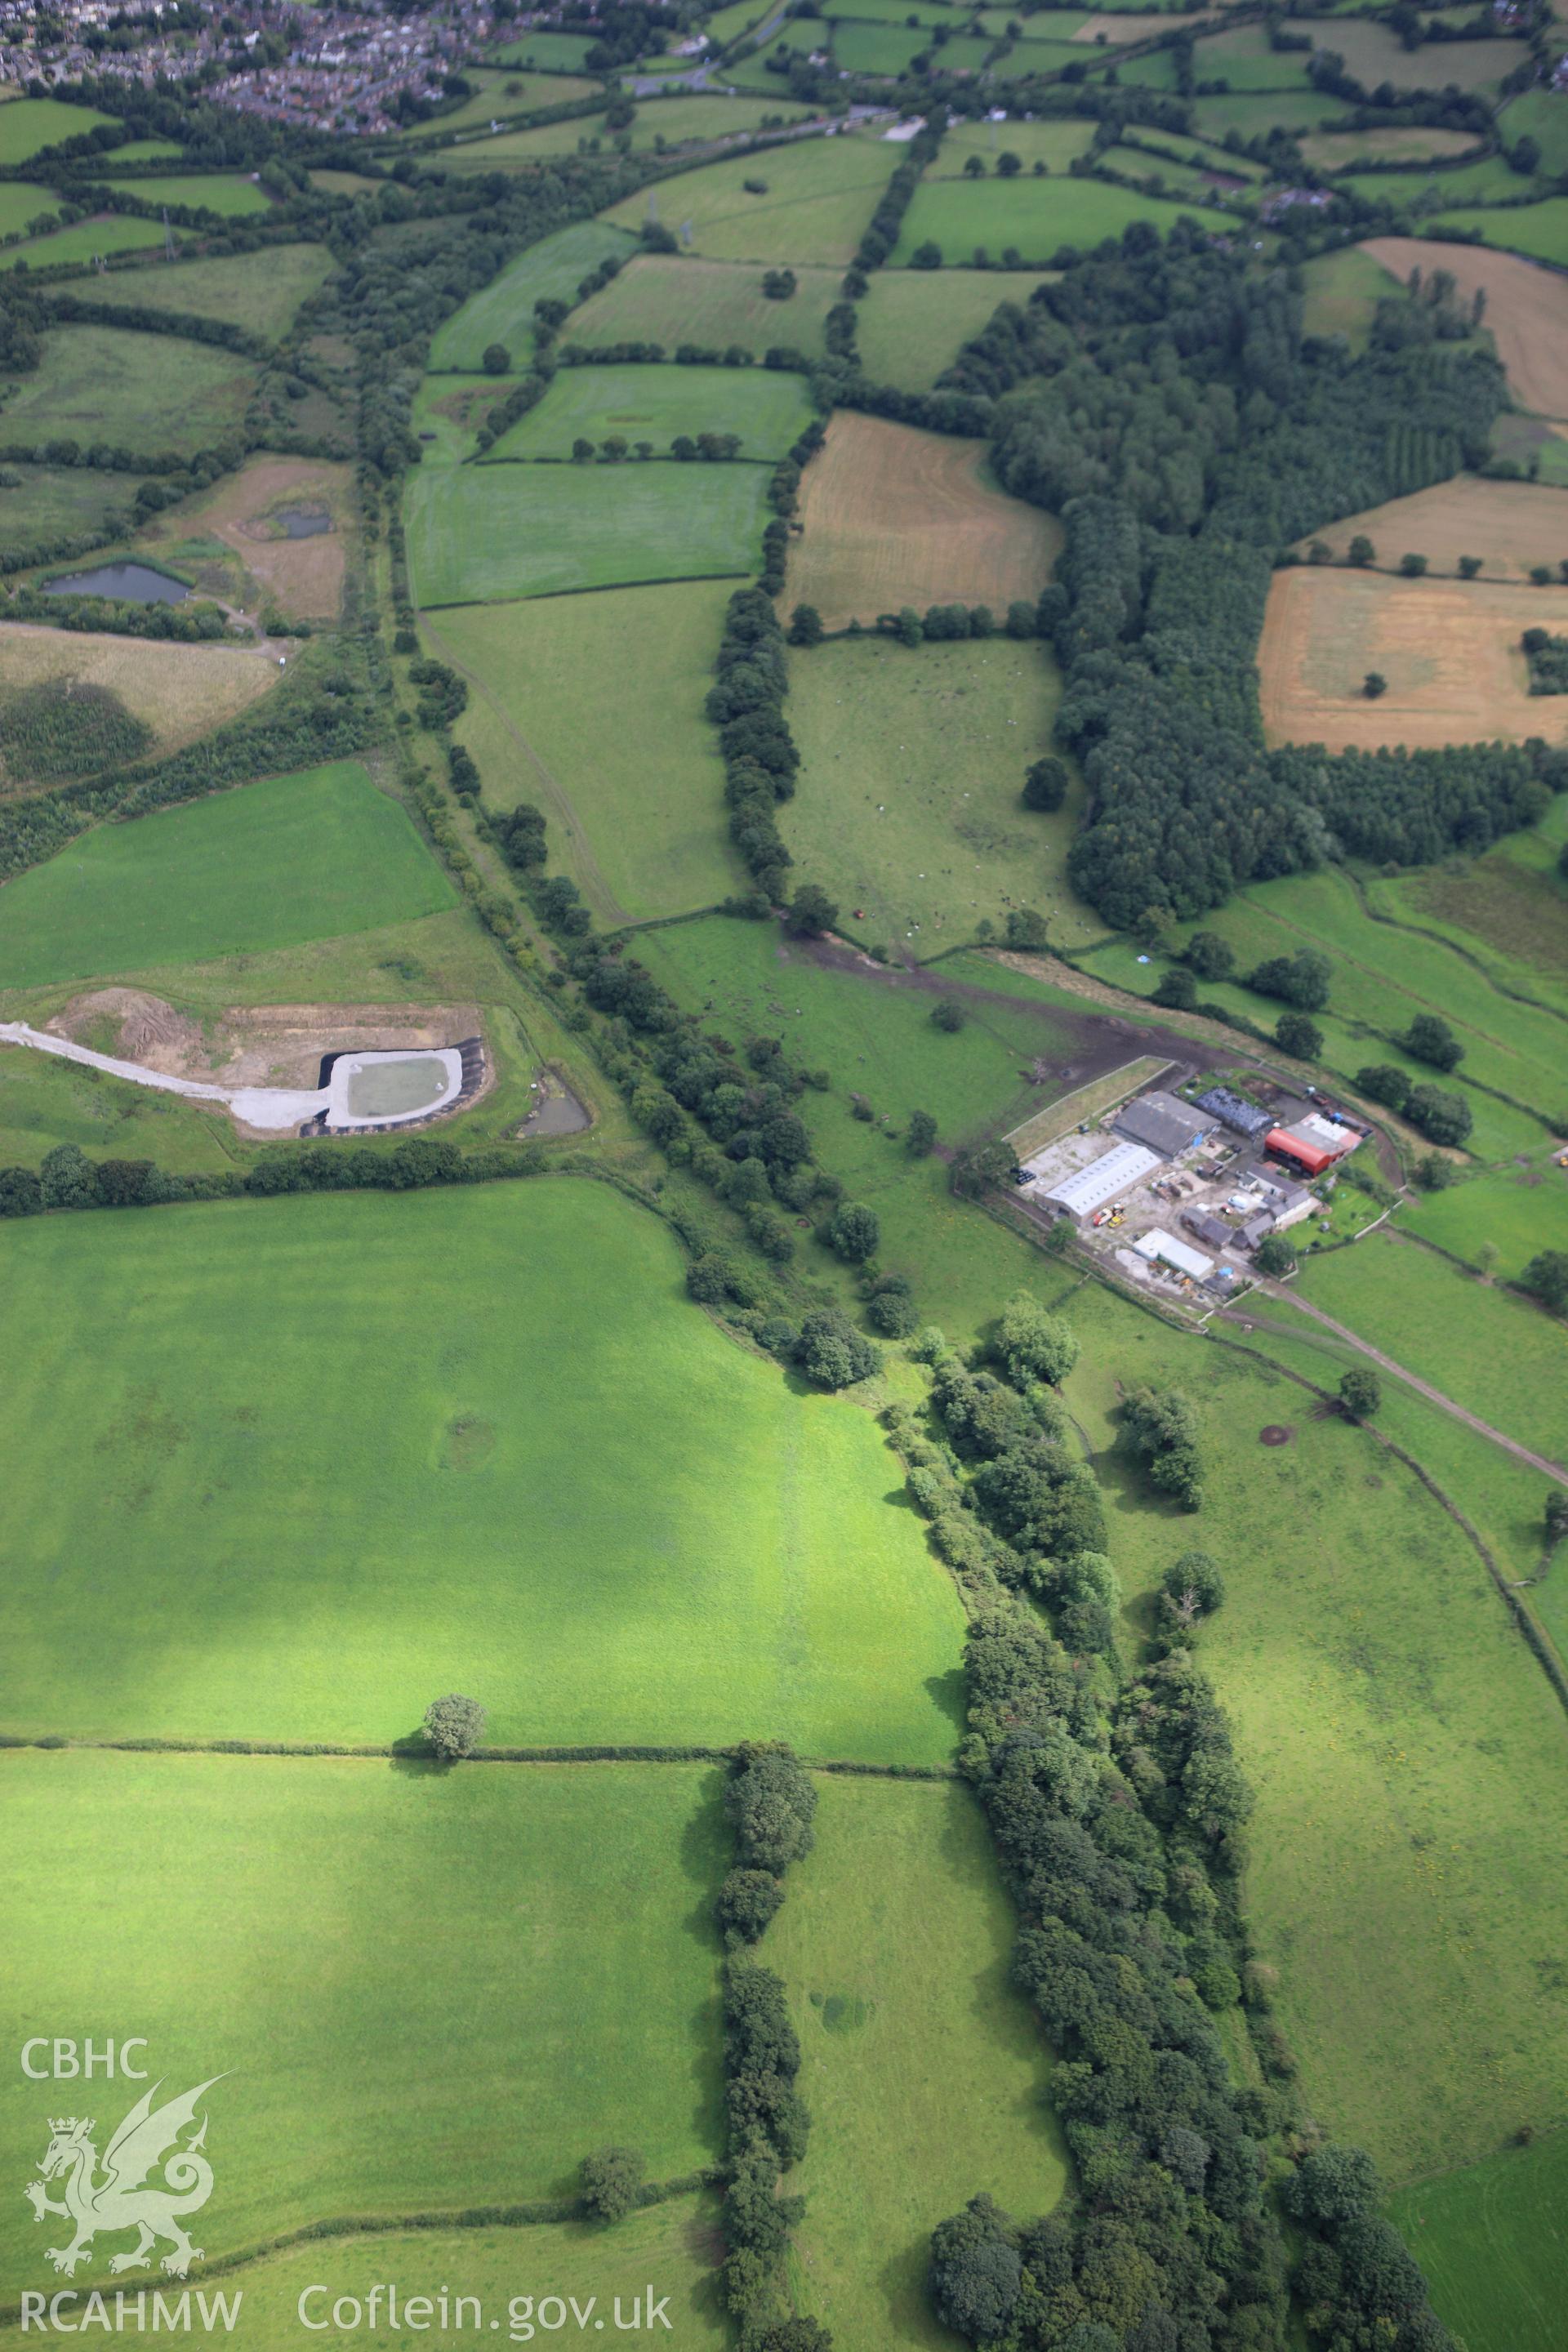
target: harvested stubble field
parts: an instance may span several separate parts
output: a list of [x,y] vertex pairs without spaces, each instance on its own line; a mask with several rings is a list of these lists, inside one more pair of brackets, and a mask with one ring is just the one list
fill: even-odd
[[717,736],[703,709],[731,583],[701,582],[606,591],[599,595],[465,607],[440,614],[426,628],[431,649],[469,677],[471,699],[458,730],[485,776],[486,804],[501,811],[526,800],[542,806],[550,824],[552,865],[571,875],[602,922],[663,917],[715,903],[740,887],[740,872],[728,843]]
[[963,343],[981,331],[1002,301],[1024,305],[1038,284],[1052,281],[1053,272],[955,269],[940,272],[879,270],[871,277],[868,292],[858,304],[857,339],[866,375],[875,383],[891,383],[909,390],[928,390],[956,357]]
[[[624,200],[603,217],[634,233],[651,214],[678,232],[690,223],[694,248],[706,258],[845,268],[904,151],[864,136],[841,133],[830,141],[809,138],[766,152],[731,158],[669,179]],[[747,190],[747,181],[756,182],[761,193]]]
[[411,572],[417,602],[428,607],[496,601],[665,580],[734,577],[752,573],[759,562],[769,471],[756,465],[668,462],[605,466],[428,467],[414,471],[406,499]]
[[12,1444],[1,1582],[11,1727],[34,1731],[390,1741],[409,1733],[436,1692],[465,1689],[487,1705],[496,1744],[721,1744],[743,1737],[788,1738],[807,1755],[931,1764],[954,1743],[963,1618],[950,1578],[928,1550],[875,1423],[847,1400],[799,1393],[780,1370],[691,1311],[679,1246],[660,1222],[604,1184],[542,1176],[531,1181],[12,1221],[0,1229],[8,1324],[0,1389]]
[[742,461],[778,460],[784,457],[810,421],[813,413],[804,377],[790,371],[648,363],[563,367],[542,400],[498,440],[486,457],[489,463],[532,459],[572,460],[574,441],[581,437],[596,445],[614,436],[631,445],[650,441],[659,460],[667,458],[674,437],[709,432],[739,436]]
[[[1331,750],[1401,745],[1415,749],[1482,740],[1561,740],[1568,735],[1568,698],[1529,696],[1520,637],[1531,625],[1568,628],[1568,590],[1441,579],[1411,580],[1337,568],[1300,568],[1277,573],[1270,589],[1258,660],[1263,721],[1270,741],[1321,744]],[[1362,678],[1374,670],[1387,678],[1387,691],[1375,700],[1363,695]]]
[[990,604],[1000,621],[1010,600],[1036,601],[1049,576],[1064,536],[1056,519],[991,487],[986,478],[984,445],[941,436],[856,413],[840,411],[830,422],[823,448],[803,476],[799,513],[804,534],[792,551],[784,604],[816,604],[829,630],[874,623],[879,613],[952,602]]
[[[127,710],[152,731],[151,754],[167,753],[226,723],[278,684],[277,664],[258,649],[222,645],[198,646],[133,640],[119,635],[67,632],[28,624],[0,624],[0,670],[6,697],[37,687],[93,687],[115,694]],[[5,790],[14,790],[32,781],[25,771],[13,772],[7,763],[3,772]]]
[[254,366],[229,352],[164,334],[149,334],[109,326],[67,325],[47,330],[38,369],[23,378],[0,414],[0,443],[36,446],[65,435],[84,445],[103,441],[147,455],[177,448],[187,452],[216,443],[242,422],[256,381]]
[[[201,2219],[208,2262],[278,2231],[347,2213],[407,2214],[571,2195],[581,2153],[609,2139],[643,2147],[656,2179],[710,2163],[717,2152],[721,2088],[712,1900],[725,1864],[718,1773],[700,1764],[480,1766],[460,1772],[374,1759],[77,1751],[0,1758],[7,1824],[3,1875],[12,2014],[41,2032],[53,2001],[96,2018],[108,1973],[152,2040],[167,2096],[220,2074],[207,2113],[219,2186]],[[0,2292],[37,2284],[43,2233],[19,2195],[0,2214]],[[17,2071],[0,2093],[0,2117],[13,2148],[43,2154],[38,2088]]]
[[841,273],[828,268],[796,269],[796,291],[784,302],[763,295],[762,268],[755,265],[704,260],[692,256],[644,255],[634,258],[607,287],[591,298],[571,320],[567,338],[593,348],[625,341],[657,341],[672,352],[684,341],[711,349],[737,345],[760,358],[772,346],[794,347],[810,360],[823,356],[825,314],[840,297]]
[[515,367],[525,361],[532,346],[533,304],[542,298],[575,302],[579,284],[608,258],[627,259],[636,249],[632,237],[596,221],[574,224],[527,248],[439,329],[431,345],[428,365],[433,372],[473,372],[480,369],[484,349],[497,341],[510,352]]
[[1517,256],[1471,246],[1433,242],[1424,238],[1392,236],[1371,239],[1360,247],[1404,284],[1415,267],[1426,277],[1438,268],[1453,276],[1459,296],[1468,302],[1479,291],[1486,296],[1485,325],[1493,339],[1514,397],[1524,408],[1547,416],[1568,415],[1568,279]]
[[1033,2217],[1052,2209],[1067,2182],[1058,2129],[1043,2096],[1048,2060],[1037,2016],[1010,1979],[1014,1916],[999,1880],[986,1824],[972,1792],[962,1784],[902,1783],[821,1777],[814,1852],[791,1873],[786,1901],[761,1947],[760,1958],[783,1976],[802,2048],[801,2088],[813,2118],[812,2138],[797,2180],[807,2211],[795,2245],[804,2302],[842,2342],[897,2352],[946,2352],[953,2340],[932,2315],[925,2288],[931,2229],[983,2189],[1007,2210]]
[[1353,536],[1365,535],[1375,548],[1374,564],[1391,572],[1407,551],[1426,556],[1432,572],[1456,574],[1461,554],[1482,558],[1481,580],[1490,584],[1526,582],[1532,568],[1546,564],[1557,579],[1559,563],[1568,558],[1568,491],[1548,485],[1458,475],[1447,481],[1338,520],[1298,542],[1302,554],[1316,537],[1342,560]]
[[[353,512],[351,467],[344,464],[293,457],[257,457],[220,481],[205,499],[181,509],[179,521],[152,525],[141,534],[140,543],[154,552],[159,543],[209,530],[234,550],[258,588],[289,616],[314,620],[335,620],[341,607],[345,565],[345,527]],[[295,510],[328,513],[331,529],[290,539],[277,514]]]
[[98,278],[79,296],[105,310],[142,308],[208,318],[241,326],[273,341],[287,330],[302,302],[319,289],[334,269],[331,257],[321,245],[298,244],[266,247],[256,253],[196,258],[170,267],[160,262],[109,273]]

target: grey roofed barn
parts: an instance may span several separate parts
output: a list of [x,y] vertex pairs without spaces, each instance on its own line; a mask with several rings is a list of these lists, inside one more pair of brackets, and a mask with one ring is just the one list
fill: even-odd
[[1112,1121],[1113,1130],[1168,1158],[1176,1156],[1213,1130],[1214,1120],[1164,1091],[1155,1090],[1132,1098]]

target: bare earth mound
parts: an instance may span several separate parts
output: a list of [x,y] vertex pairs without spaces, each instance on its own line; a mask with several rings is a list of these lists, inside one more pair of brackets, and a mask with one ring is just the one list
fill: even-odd
[[[1455,573],[1461,554],[1482,558],[1484,580],[1524,581],[1532,568],[1545,563],[1556,574],[1560,561],[1568,558],[1568,490],[1534,483],[1487,479],[1465,475],[1340,520],[1314,535],[1341,557],[1357,534],[1372,540],[1378,568],[1394,569],[1407,551],[1426,555],[1433,571]],[[1304,552],[1310,541],[1306,538],[1298,544]]]
[[[169,752],[226,723],[278,681],[277,665],[259,648],[137,640],[109,634],[66,632],[40,625],[0,623],[0,667],[6,688],[18,689],[65,680],[105,688],[118,695],[127,710],[153,731],[154,753]],[[4,778],[12,787],[30,781],[21,774]]]
[[[1530,697],[1520,640],[1526,626],[1568,631],[1568,590],[1426,579],[1410,581],[1355,571],[1301,569],[1276,573],[1268,599],[1259,659],[1262,714],[1269,742],[1321,743],[1331,751],[1403,745],[1413,750],[1492,740],[1568,739],[1568,697]],[[1385,694],[1371,701],[1361,691],[1364,676],[1375,670],[1388,681]]]
[[1426,273],[1439,268],[1452,275],[1462,297],[1470,298],[1479,289],[1486,292],[1485,324],[1491,333],[1515,397],[1524,408],[1549,417],[1568,417],[1568,279],[1519,257],[1466,245],[1436,243],[1412,237],[1390,236],[1369,240],[1361,247],[1404,283],[1417,265]]
[[921,613],[933,603],[988,604],[1001,618],[1010,600],[1036,601],[1047,580],[1064,535],[1055,519],[988,486],[983,478],[984,446],[842,410],[831,420],[823,449],[804,472],[800,505],[803,537],[791,551],[786,604],[815,604],[830,631],[910,605]]

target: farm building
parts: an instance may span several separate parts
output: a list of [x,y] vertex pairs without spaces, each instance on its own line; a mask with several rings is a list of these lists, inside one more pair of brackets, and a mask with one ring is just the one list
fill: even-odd
[[1207,1211],[1195,1210],[1184,1213],[1181,1223],[1196,1240],[1215,1250],[1236,1246],[1239,1237],[1237,1232],[1221,1218]]
[[1236,1133],[1255,1139],[1268,1132],[1273,1122],[1268,1112],[1227,1089],[1215,1087],[1196,1097],[1195,1108],[1209,1114]]
[[1122,1108],[1112,1122],[1114,1131],[1157,1152],[1161,1158],[1174,1158],[1212,1132],[1213,1121],[1167,1092],[1156,1090],[1136,1097]]
[[1081,1170],[1039,1189],[1039,1197],[1066,1214],[1081,1218],[1089,1215],[1131,1188],[1159,1166],[1160,1155],[1135,1142],[1122,1142]]
[[1266,1151],[1290,1161],[1312,1177],[1318,1176],[1355,1148],[1362,1139],[1357,1131],[1315,1114],[1310,1114],[1289,1128],[1272,1128],[1264,1139]]
[[1262,1192],[1265,1206],[1271,1214],[1273,1230],[1286,1230],[1309,1215],[1315,1204],[1314,1197],[1307,1188],[1290,1181],[1279,1168],[1259,1161],[1247,1170],[1241,1181],[1246,1189]]
[[1132,1244],[1136,1253],[1151,1262],[1164,1264],[1197,1281],[1204,1280],[1215,1272],[1215,1261],[1161,1229],[1155,1227]]

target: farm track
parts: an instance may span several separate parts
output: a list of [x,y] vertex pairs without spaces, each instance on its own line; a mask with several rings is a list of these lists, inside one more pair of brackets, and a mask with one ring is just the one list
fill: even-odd
[[611,927],[625,928],[634,919],[616,898],[592,848],[588,833],[567,791],[533,746],[510,719],[478,673],[462,662],[426,612],[421,611],[419,618],[432,644],[453,669],[465,677],[530,764],[548,802],[574,844],[574,856],[588,894],[596,901],[596,910]]
[[[1312,1302],[1274,1283],[1260,1279],[1259,1286],[1270,1297],[1285,1300],[1393,1377],[1397,1379],[1454,1418],[1560,1486],[1568,1488],[1568,1468],[1540,1454],[1481,1419],[1434,1385],[1398,1362]],[[1293,1339],[1300,1336],[1293,1328],[1251,1312],[1245,1302],[1218,1311],[1221,1318]]]

